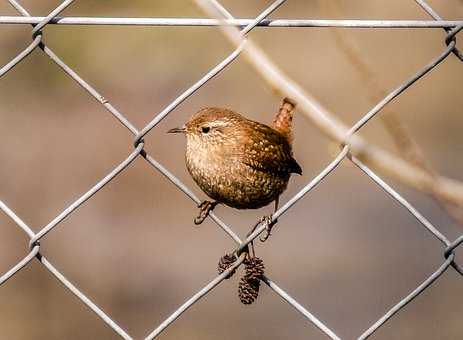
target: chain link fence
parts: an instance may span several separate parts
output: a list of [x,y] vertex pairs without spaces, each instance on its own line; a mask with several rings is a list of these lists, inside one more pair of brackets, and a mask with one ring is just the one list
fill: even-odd
[[[447,238],[411,204],[367,166],[358,154],[361,141],[354,135],[389,103],[447,58],[454,56],[463,62],[463,55],[456,47],[456,37],[463,27],[463,21],[445,21],[423,0],[414,1],[435,20],[434,21],[314,20],[272,20],[266,18],[287,1],[283,0],[275,1],[254,19],[236,19],[217,1],[196,1],[207,11],[215,10],[222,18],[207,19],[103,18],[60,18],[59,14],[75,1],[69,0],[63,2],[45,17],[33,17],[18,1],[8,0],[22,17],[0,17],[0,24],[16,23],[32,25],[32,42],[20,53],[0,69],[0,77],[12,70],[35,49],[39,49],[113,115],[134,137],[134,150],[116,167],[89,190],[36,233],[4,203],[0,201],[0,207],[30,239],[30,249],[23,259],[0,277],[1,286],[35,259],[123,339],[134,339],[128,333],[71,282],[46,258],[41,253],[41,239],[54,230],[71,214],[117,176],[128,168],[138,158],[143,158],[151,166],[166,177],[196,204],[200,203],[200,199],[172,173],[144,150],[144,137],[181,103],[194,94],[197,90],[232,63],[243,52],[259,64],[255,69],[268,75],[268,81],[283,92],[295,98],[303,110],[323,113],[317,102],[281,78],[266,61],[252,46],[246,37],[256,26],[301,27],[348,27],[421,28],[440,27],[446,31],[444,49],[432,61],[386,96],[347,131],[340,129],[332,133],[342,149],[331,163],[272,215],[273,222],[290,211],[294,204],[302,199],[335,170],[341,162],[351,162],[357,167],[387,194],[404,208],[428,231],[442,244],[443,263],[411,292],[397,303],[360,335],[357,339],[366,339],[373,334],[393,316],[422,293],[448,270],[454,270],[463,276],[463,269],[455,261],[455,251],[463,241],[463,235],[453,240]],[[140,131],[116,108],[93,87],[58,57],[44,42],[44,28],[51,24],[72,24],[95,25],[101,24],[128,25],[164,25],[179,26],[217,25],[226,29],[225,33],[237,46],[235,50],[161,111]],[[227,271],[216,277],[181,305],[166,319],[146,335],[145,340],[156,338],[195,303],[210,292],[224,280],[230,272],[242,264],[245,255],[241,256]],[[268,287],[329,338],[342,339],[331,328],[306,307],[302,305],[266,275],[263,280]],[[266,229],[265,223],[261,223],[247,239],[241,240],[236,233],[215,214],[211,213],[210,218],[230,237],[236,242],[238,251],[242,250]],[[238,26],[241,30],[237,33]]]

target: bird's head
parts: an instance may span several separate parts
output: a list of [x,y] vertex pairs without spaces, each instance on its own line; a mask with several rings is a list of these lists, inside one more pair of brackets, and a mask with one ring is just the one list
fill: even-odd
[[218,108],[204,108],[193,115],[183,127],[170,129],[167,133],[182,133],[186,135],[188,144],[192,143],[211,144],[222,144],[227,139],[233,137],[233,132],[239,124],[244,118],[231,110]]

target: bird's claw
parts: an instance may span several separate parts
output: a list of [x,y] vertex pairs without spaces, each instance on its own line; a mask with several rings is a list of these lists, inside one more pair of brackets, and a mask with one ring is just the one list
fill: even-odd
[[256,230],[258,226],[264,224],[266,232],[264,236],[260,238],[260,242],[264,242],[269,238],[271,234],[271,230],[276,221],[277,220],[273,221],[272,216],[273,215],[267,215],[269,216],[264,216],[259,219],[259,220],[248,233],[247,236],[248,237]]
[[215,206],[219,203],[215,201],[213,202],[205,200],[198,205],[199,211],[199,212],[198,216],[194,219],[194,224],[199,225],[206,219],[209,214],[215,207]]
[[277,222],[272,220],[272,216],[270,215],[268,216],[263,216],[260,221],[261,225],[263,223],[265,226],[265,234],[259,238],[261,242],[265,242],[271,235],[271,231],[273,227],[273,225]]

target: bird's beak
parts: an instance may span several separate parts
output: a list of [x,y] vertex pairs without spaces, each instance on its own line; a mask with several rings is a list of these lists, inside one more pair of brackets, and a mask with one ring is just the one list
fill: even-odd
[[180,127],[182,128],[173,128],[167,131],[167,133],[184,133],[186,132],[186,128],[184,127]]

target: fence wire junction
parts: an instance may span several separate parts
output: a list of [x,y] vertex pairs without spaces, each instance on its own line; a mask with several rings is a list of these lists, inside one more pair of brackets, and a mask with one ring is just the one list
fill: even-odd
[[[463,55],[456,47],[456,36],[463,28],[463,21],[444,21],[424,0],[414,0],[434,21],[336,20],[274,20],[266,18],[287,1],[276,0],[254,19],[236,19],[216,0],[195,0],[202,8],[212,7],[223,16],[219,19],[103,18],[69,18],[57,16],[76,0],[65,0],[45,17],[34,17],[16,0],[8,0],[21,16],[0,16],[0,24],[32,24],[32,42],[20,53],[0,69],[0,77],[6,74],[38,47],[69,76],[83,88],[134,135],[134,151],[108,174],[36,233],[4,203],[0,200],[0,209],[16,223],[28,236],[30,249],[27,255],[7,272],[0,277],[0,286],[35,259],[123,339],[134,339],[75,286],[46,258],[40,252],[40,240],[57,227],[60,223],[128,167],[139,157],[145,159],[155,170],[163,175],[197,204],[201,203],[199,198],[171,172],[144,150],[144,137],[180,104],[193,94],[207,82],[227,67],[245,50],[247,42],[246,35],[259,25],[266,28],[277,27],[340,27],[363,28],[441,28],[446,31],[445,48],[436,58],[386,96],[347,131],[341,144],[341,150],[333,161],[286,203],[271,216],[274,222],[335,170],[341,162],[349,161],[356,165],[361,171],[411,214],[414,218],[443,245],[443,262],[428,278],[397,303],[360,335],[357,339],[366,339],[373,334],[394,315],[424,291],[446,271],[451,267],[463,276],[463,269],[455,261],[455,250],[463,241],[463,235],[452,241],[445,236],[412,205],[351,152],[351,137],[381,111],[384,107],[452,54],[463,61]],[[46,44],[43,37],[43,29],[50,24],[111,25],[133,25],[204,26],[215,25],[231,29],[228,34],[236,34],[233,30],[240,28],[236,49],[193,85],[181,94],[152,119],[146,126],[139,130],[117,109],[86,81],[60,59]],[[145,337],[146,340],[155,338],[160,334],[191,306],[222,282],[230,272],[242,264],[244,257],[243,253],[238,260],[226,271],[216,277],[191,297]],[[272,290],[329,338],[334,339],[342,339],[334,331],[287,293],[266,275],[262,281]],[[210,217],[237,245],[236,252],[242,250],[266,229],[265,223],[261,223],[246,240],[241,240],[238,235],[215,214],[211,212]],[[285,91],[286,84],[278,84]]]

